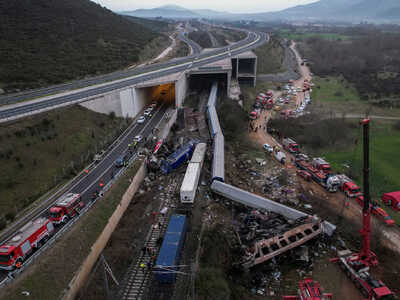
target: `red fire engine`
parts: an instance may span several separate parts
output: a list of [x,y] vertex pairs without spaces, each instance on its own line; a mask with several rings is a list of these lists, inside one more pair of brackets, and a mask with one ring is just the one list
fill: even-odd
[[299,294],[295,296],[285,296],[284,295],[283,300],[325,300],[332,299],[332,294],[328,293],[322,293],[320,285],[317,281],[315,281],[310,278],[306,278],[306,279],[300,281],[299,284],[299,288],[298,292]]
[[4,244],[0,248],[0,269],[8,270],[12,270],[21,266],[23,262],[33,250],[41,247],[51,236],[54,232],[54,227],[51,221],[45,218],[40,218],[30,222],[24,226],[12,237]]
[[51,207],[49,210],[50,215],[50,219],[55,225],[67,223],[69,219],[73,218],[84,206],[84,204],[81,200],[80,194],[67,193],[60,197],[60,199],[56,202],[55,206]]

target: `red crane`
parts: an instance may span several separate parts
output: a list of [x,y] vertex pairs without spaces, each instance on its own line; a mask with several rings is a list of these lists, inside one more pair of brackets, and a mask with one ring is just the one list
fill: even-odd
[[307,279],[302,280],[299,282],[299,286],[298,295],[294,296],[283,296],[283,300],[325,300],[332,299],[332,294],[328,293],[322,293],[319,283],[310,278],[305,278]]
[[359,253],[354,253],[347,249],[346,250],[338,251],[338,258],[333,259],[330,261],[337,261],[345,272],[360,290],[366,299],[371,299],[390,300],[394,299],[394,295],[382,281],[374,279],[369,273],[369,267],[378,265],[378,260],[375,254],[370,250],[371,230],[371,207],[370,202],[369,179],[369,127],[370,119],[364,119],[361,123],[363,127],[363,146],[364,166],[363,175],[364,189],[363,218],[363,225],[360,231],[362,238],[362,247]]

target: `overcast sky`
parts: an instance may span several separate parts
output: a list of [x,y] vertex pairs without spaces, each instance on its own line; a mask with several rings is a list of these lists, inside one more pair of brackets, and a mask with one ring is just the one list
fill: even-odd
[[173,0],[149,0],[145,1],[141,0],[91,0],[114,11],[131,10],[142,8],[152,8],[170,4],[178,5],[190,9],[205,9],[203,8],[232,12],[259,12],[274,11],[284,9],[293,6],[315,2],[319,0],[249,0],[245,1],[241,0]]

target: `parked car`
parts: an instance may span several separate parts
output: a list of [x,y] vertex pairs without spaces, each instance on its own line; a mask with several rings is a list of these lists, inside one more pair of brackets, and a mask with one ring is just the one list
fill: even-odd
[[269,153],[272,153],[273,151],[273,147],[266,143],[263,145],[264,150]]
[[140,124],[144,123],[146,119],[145,116],[142,116],[138,118],[137,123]]

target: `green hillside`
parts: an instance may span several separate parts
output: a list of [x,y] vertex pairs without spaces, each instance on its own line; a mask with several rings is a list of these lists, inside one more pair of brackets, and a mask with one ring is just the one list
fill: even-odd
[[113,71],[135,63],[138,59],[139,53],[144,46],[159,35],[147,27],[131,21],[110,11],[89,0],[34,0],[20,0],[16,1],[0,1],[0,87],[10,92],[16,89],[24,89],[56,84],[90,75],[94,75]]

